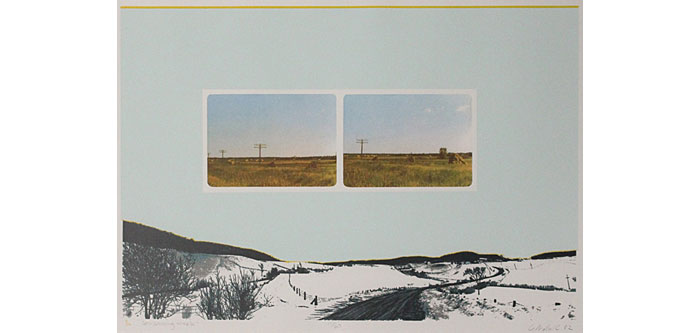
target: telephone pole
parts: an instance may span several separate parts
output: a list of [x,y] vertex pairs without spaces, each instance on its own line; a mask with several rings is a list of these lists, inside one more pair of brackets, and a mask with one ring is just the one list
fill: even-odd
[[221,158],[224,158],[224,154],[226,151],[222,149],[218,151],[221,153]]
[[262,149],[267,148],[267,146],[266,144],[258,143],[256,144],[254,144],[254,148],[258,149],[259,151],[259,162],[262,162],[261,153]]
[[356,139],[356,143],[359,143],[361,146],[361,153],[359,154],[363,155],[363,147],[365,143],[368,143],[368,140],[364,139]]

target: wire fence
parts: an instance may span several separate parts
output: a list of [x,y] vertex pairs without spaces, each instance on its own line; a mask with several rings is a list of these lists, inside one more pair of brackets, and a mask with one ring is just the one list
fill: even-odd
[[337,300],[344,298],[342,297],[323,297],[319,295],[309,292],[299,287],[294,285],[291,280],[291,274],[288,274],[288,283],[290,287],[297,295],[305,300],[309,301],[311,305],[318,305],[318,303],[324,303]]

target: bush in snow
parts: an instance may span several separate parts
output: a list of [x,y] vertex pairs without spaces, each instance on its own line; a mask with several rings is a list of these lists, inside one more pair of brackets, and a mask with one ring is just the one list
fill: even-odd
[[169,317],[180,309],[182,300],[190,299],[195,285],[195,281],[193,273],[193,259],[187,255],[182,255],[171,249],[163,249],[131,243],[123,242],[123,264],[122,269],[123,279],[122,286],[123,292],[122,296],[126,313],[131,313],[131,308],[135,306],[139,308],[138,314],[142,311],[145,319],[157,319]]
[[210,320],[215,319],[229,319],[224,317],[223,292],[223,286],[224,282],[217,271],[217,274],[214,279],[210,279],[207,283],[207,286],[199,290],[200,296],[200,301],[197,306],[200,312],[205,318]]
[[240,274],[224,278],[217,274],[214,278],[209,280],[208,286],[200,290],[200,301],[198,308],[203,316],[207,319],[227,320],[234,319],[244,320],[250,319],[253,313],[269,302],[269,300],[259,301],[260,288],[255,281],[253,274],[248,274],[240,270]]

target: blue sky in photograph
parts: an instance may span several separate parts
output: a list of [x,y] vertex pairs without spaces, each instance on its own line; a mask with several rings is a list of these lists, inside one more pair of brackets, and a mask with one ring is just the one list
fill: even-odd
[[208,151],[212,157],[220,156],[219,149],[226,150],[225,156],[242,157],[257,156],[259,151],[252,146],[257,143],[266,143],[268,148],[263,149],[262,156],[316,156],[336,154],[336,115],[334,95],[289,94],[211,94],[207,100],[207,123]]
[[451,152],[473,152],[472,119],[471,96],[467,95],[346,95],[344,99],[344,153],[360,153],[360,145],[356,143],[356,139],[368,139],[363,150],[368,153],[438,153],[440,147],[445,147]]

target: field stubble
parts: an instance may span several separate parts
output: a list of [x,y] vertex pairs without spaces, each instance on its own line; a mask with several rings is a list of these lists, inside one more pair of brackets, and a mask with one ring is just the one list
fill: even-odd
[[258,162],[257,158],[208,158],[208,184],[213,187],[236,187],[259,186],[269,187],[318,186],[334,186],[336,181],[336,157],[324,157],[322,158],[263,158],[262,162]]
[[367,154],[361,158],[356,154],[344,154],[344,184],[349,187],[466,187],[472,185],[472,158],[470,153],[462,153],[465,164],[457,162],[449,163],[449,158],[441,159],[435,155],[421,155],[399,154],[373,155]]

